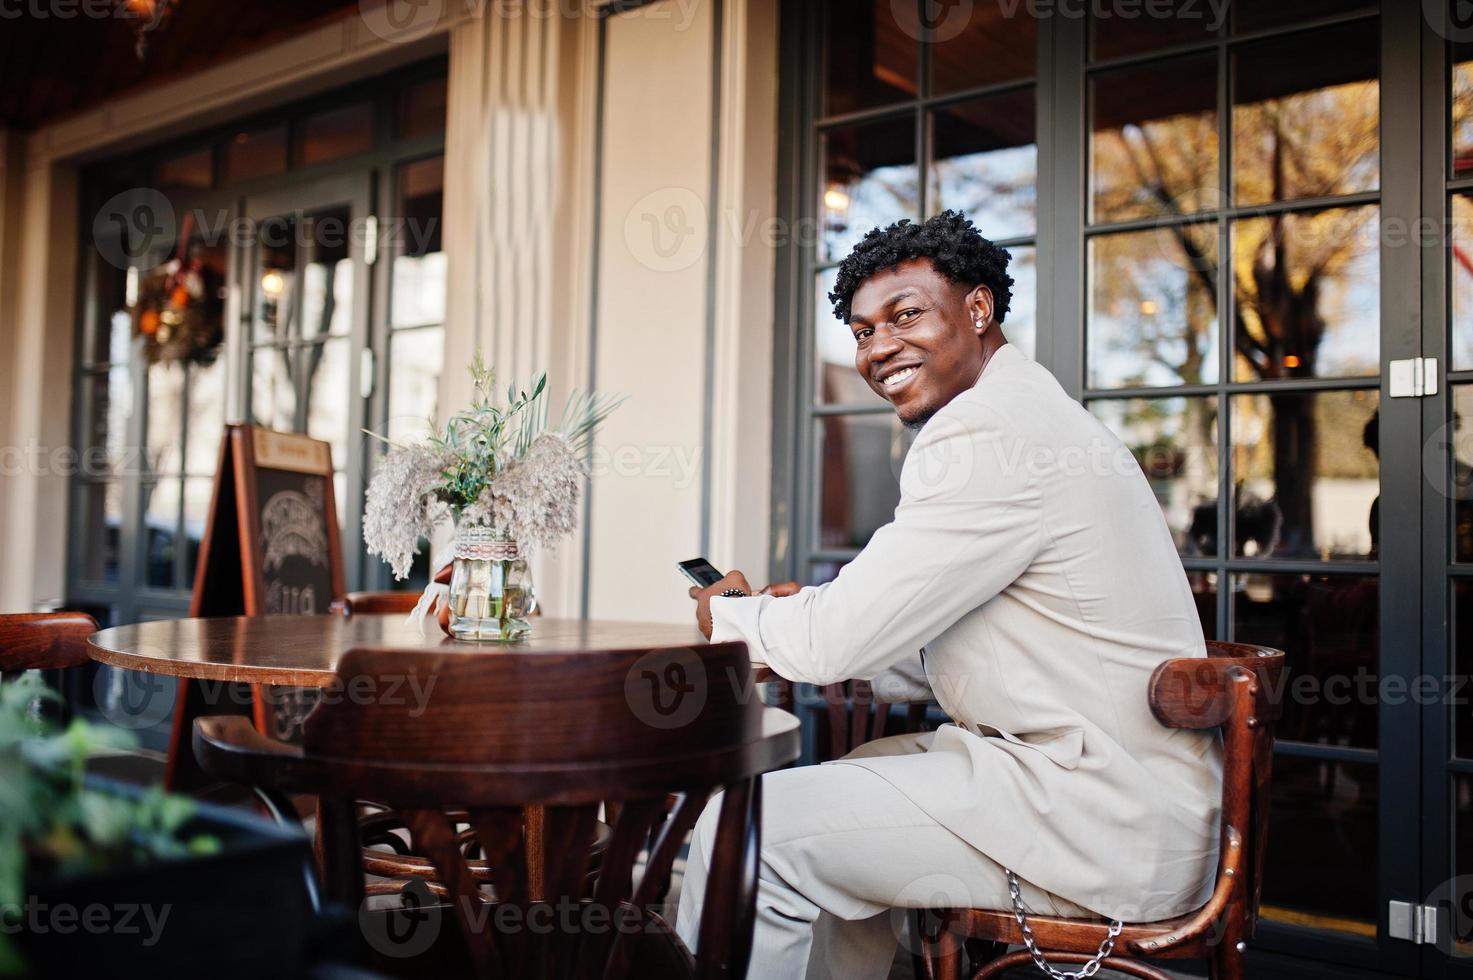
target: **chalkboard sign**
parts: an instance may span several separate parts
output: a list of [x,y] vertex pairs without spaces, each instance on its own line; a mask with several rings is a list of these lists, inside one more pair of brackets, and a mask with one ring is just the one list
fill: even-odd
[[[345,584],[329,444],[303,435],[279,432],[244,424],[228,424],[222,439],[208,520],[201,545],[190,612],[193,617],[286,614],[328,614],[333,601],[345,595]],[[300,724],[316,701],[317,690],[275,687],[253,692],[253,714],[258,729],[271,737],[292,741],[300,737]],[[201,780],[190,749],[194,718],[219,705],[207,705],[199,685],[183,681],[174,721],[167,780],[171,787],[184,788]]]

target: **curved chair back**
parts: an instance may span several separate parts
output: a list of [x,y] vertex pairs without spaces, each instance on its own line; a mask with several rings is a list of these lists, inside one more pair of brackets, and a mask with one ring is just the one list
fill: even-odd
[[[320,793],[323,873],[328,892],[354,905],[362,899],[363,873],[353,801],[369,799],[400,812],[411,829],[413,852],[429,857],[448,892],[474,967],[481,976],[538,977],[742,976],[748,963],[755,911],[760,774],[796,759],[799,747],[797,720],[760,702],[744,644],[716,644],[701,648],[561,654],[516,653],[515,648],[439,654],[367,649],[350,651],[339,664],[338,680],[306,722],[301,751],[274,747],[231,719],[203,719],[196,727],[196,749],[207,768],[231,778],[268,783],[274,791]],[[654,909],[668,890],[673,862],[708,799],[724,790],[694,963]],[[602,802],[619,802],[612,832],[590,883],[589,855]],[[494,899],[478,889],[467,863],[478,852],[490,868]],[[446,811],[463,811],[475,840],[469,849]],[[636,884],[636,863],[653,830],[658,831]],[[670,793],[681,794],[667,821],[665,808]],[[542,916],[552,929],[528,928]]]
[[[1225,901],[1226,912],[1245,938],[1251,938],[1256,928],[1267,840],[1274,729],[1283,711],[1280,700],[1285,663],[1283,651],[1248,644],[1208,641],[1208,658],[1178,658],[1159,665],[1149,683],[1149,703],[1154,716],[1166,727],[1189,729],[1222,728],[1224,743],[1223,786],[1218,889]],[[1240,864],[1244,874],[1233,869],[1234,850],[1246,849]]]
[[99,628],[92,616],[79,612],[57,612],[49,613],[0,614],[0,673],[6,674],[31,669],[58,669],[79,666],[88,662],[87,638]]

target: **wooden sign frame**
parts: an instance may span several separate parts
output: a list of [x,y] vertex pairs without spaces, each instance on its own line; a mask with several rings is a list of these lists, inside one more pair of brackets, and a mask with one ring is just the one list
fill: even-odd
[[[268,591],[263,557],[258,475],[262,469],[322,476],[325,487],[322,507],[331,590],[317,611],[328,615],[332,603],[345,597],[346,587],[330,444],[301,434],[280,432],[243,423],[229,423],[221,440],[207,521],[199,551],[189,615],[193,617],[268,615]],[[178,691],[165,781],[168,788],[187,788],[207,781],[192,757],[192,724],[208,707],[198,683],[183,678]],[[271,704],[258,687],[252,696],[252,714],[258,730],[271,735]]]

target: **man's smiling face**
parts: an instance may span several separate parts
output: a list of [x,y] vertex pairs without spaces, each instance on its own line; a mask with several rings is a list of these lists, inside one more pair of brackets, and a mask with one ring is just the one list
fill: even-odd
[[989,353],[982,339],[988,330],[997,331],[992,321],[992,295],[985,285],[972,288],[953,282],[936,271],[929,259],[919,258],[906,261],[868,277],[852,295],[850,326],[856,341],[856,368],[872,389],[893,404],[902,423],[918,427],[978,379]]

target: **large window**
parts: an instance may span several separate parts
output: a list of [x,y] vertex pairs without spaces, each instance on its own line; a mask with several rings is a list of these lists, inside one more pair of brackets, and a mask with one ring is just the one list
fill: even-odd
[[[1473,46],[1451,47],[1444,86],[1430,69],[1441,31],[1416,5],[1347,1],[1029,5],[980,1],[974,4],[794,3],[785,22],[793,45],[785,79],[801,188],[788,191],[795,219],[813,218],[817,234],[790,247],[792,399],[780,388],[776,404],[792,420],[791,461],[778,484],[775,570],[814,584],[831,578],[892,515],[908,435],[852,371],[853,342],[827,311],[834,266],[872,226],[958,206],[1013,253],[1019,298],[1003,332],[1057,375],[1136,455],[1174,536],[1207,637],[1275,645],[1289,653],[1291,684],[1278,734],[1261,944],[1377,969],[1405,970],[1415,951],[1389,937],[1387,900],[1418,902],[1454,869],[1468,873],[1469,833],[1454,834],[1442,866],[1419,865],[1418,824],[1434,806],[1465,828],[1473,777],[1467,708],[1427,708],[1451,714],[1437,795],[1410,798],[1422,752],[1423,708],[1376,685],[1408,683],[1424,664],[1473,662],[1462,610],[1473,563],[1473,525],[1463,505],[1473,458],[1460,437],[1473,406],[1473,263],[1464,255],[1473,217]],[[1440,351],[1446,331],[1446,414],[1429,424],[1446,443],[1449,563],[1421,593],[1424,528],[1404,526],[1425,498],[1416,471],[1437,472],[1437,457],[1417,455],[1418,402],[1384,398],[1392,361]],[[1418,249],[1399,247],[1425,212],[1448,228],[1446,317],[1417,298],[1435,292]],[[1423,621],[1448,631],[1446,647],[1420,646],[1418,595],[1430,604]],[[1417,131],[1447,108],[1446,140],[1419,149]],[[1420,344],[1412,338],[1420,308],[1433,324]]]
[[[446,78],[443,61],[404,70],[359,88],[334,93],[92,169],[85,178],[84,205],[89,216],[122,191],[172,213],[169,234],[140,242],[134,227],[90,219],[75,402],[82,462],[74,479],[68,600],[116,623],[179,613],[187,609],[224,423],[235,419],[312,435],[333,445],[340,521],[354,527],[374,455],[361,428],[401,435],[435,415],[444,327],[445,265],[441,237]],[[380,563],[363,561],[360,534],[343,534],[349,587],[389,585]],[[179,289],[202,298],[181,307],[170,300]]]

